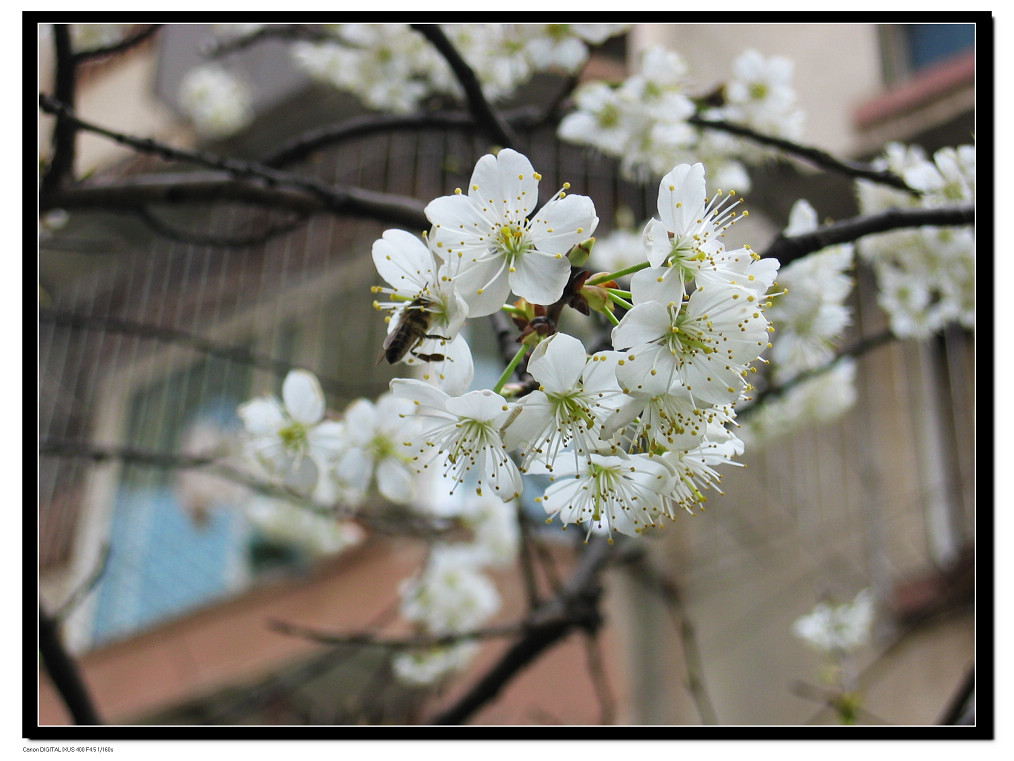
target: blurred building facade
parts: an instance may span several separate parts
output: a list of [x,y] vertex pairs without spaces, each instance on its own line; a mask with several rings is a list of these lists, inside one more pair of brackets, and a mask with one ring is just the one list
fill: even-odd
[[[721,723],[758,724],[833,720],[794,684],[813,680],[820,661],[790,635],[791,622],[827,593],[843,599],[872,585],[881,613],[877,642],[862,655],[871,722],[932,723],[974,658],[974,614],[961,574],[974,542],[974,337],[958,329],[927,345],[887,345],[862,358],[860,400],[849,417],[746,457],[748,467],[726,476],[725,497],[712,497],[707,512],[669,526],[653,551],[654,566],[681,592],[678,610],[622,572],[610,576],[608,650],[627,654],[603,667],[614,691],[609,719],[622,723],[699,723],[703,717],[687,681],[700,676]],[[68,611],[61,630],[105,719],[119,723],[399,723],[429,714],[428,696],[390,686],[384,652],[326,647],[270,629],[270,619],[344,632],[390,620],[398,582],[421,560],[421,543],[370,533],[362,543],[324,561],[261,537],[230,502],[194,498],[183,473],[138,462],[50,454],[40,460],[40,586],[46,607],[58,609],[102,569],[98,582]],[[278,389],[282,378],[266,357],[319,374],[333,408],[382,392],[390,376],[372,366],[385,329],[364,295],[377,278],[367,255],[383,224],[318,216],[296,227],[284,212],[254,213],[237,205],[213,216],[196,207],[158,209],[159,223],[190,234],[185,243],[154,235],[143,220],[101,214],[75,215],[62,230],[43,236],[40,260],[40,428],[44,440],[172,454],[188,451],[201,428],[229,432],[236,403]],[[974,58],[967,24],[948,29],[867,25],[652,25],[635,25],[625,44],[631,62],[650,43],[669,46],[718,83],[735,54],[750,47],[796,60],[795,84],[808,119],[805,141],[841,155],[865,160],[887,139],[938,147],[968,143],[974,131]],[[198,59],[207,28],[172,24],[153,41],[83,79],[78,112],[88,120],[181,144],[195,141],[174,107],[177,84]],[[483,144],[467,135],[432,132],[365,137],[319,153],[298,167],[328,181],[431,199],[465,183]],[[278,45],[242,52],[239,66],[258,72],[259,119],[223,148],[256,158],[292,134],[356,111],[354,102],[300,79]],[[596,723],[604,714],[596,685],[570,690],[566,681],[587,672],[584,643],[573,637],[558,657],[550,654],[475,719],[478,723]],[[604,209],[627,207],[638,220],[654,214],[655,189],[620,180],[614,163],[536,133],[523,146],[551,188],[565,181],[596,200],[605,233],[612,223]],[[777,166],[758,173],[750,197],[752,246],[760,251],[787,221],[788,206],[803,192],[823,216],[843,218],[856,213],[850,182]],[[88,137],[78,153],[78,169],[124,178],[161,165]],[[849,339],[872,335],[884,327],[870,279],[860,275]],[[44,673],[40,673],[40,724],[68,721]],[[383,695],[377,706],[330,704],[336,683],[350,692]],[[202,238],[233,238],[278,229],[261,245],[212,246]],[[505,618],[524,607],[504,577]],[[40,90],[46,91],[51,65],[43,39]],[[624,63],[605,57],[594,64],[620,74]],[[491,644],[471,673],[500,652]],[[566,565],[569,544],[554,548]]]

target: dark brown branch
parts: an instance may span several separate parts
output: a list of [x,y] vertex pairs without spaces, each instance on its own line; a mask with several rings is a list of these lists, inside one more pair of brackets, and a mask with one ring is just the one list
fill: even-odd
[[609,543],[606,539],[599,537],[590,542],[581,556],[576,569],[565,587],[559,595],[536,610],[525,633],[480,679],[473,687],[454,704],[435,716],[429,723],[441,725],[459,724],[465,721],[500,692],[508,682],[546,650],[556,644],[574,630],[583,630],[590,633],[596,632],[602,621],[598,607],[601,590],[600,574],[609,562],[622,556],[623,548]]
[[[53,151],[50,163],[41,183],[41,193],[48,194],[63,184],[65,180],[73,175],[73,167],[75,156],[75,139],[77,129],[73,121],[58,113],[52,139]],[[65,24],[55,24],[53,29],[56,63],[54,90],[56,98],[72,107],[75,100],[76,72],[69,27]]]
[[761,256],[767,258],[776,258],[783,265],[829,246],[854,242],[865,236],[895,230],[927,226],[942,227],[975,224],[975,206],[970,204],[961,206],[932,208],[892,209],[876,214],[861,216],[827,225],[812,232],[793,236],[779,236]]
[[165,25],[161,24],[151,24],[146,28],[131,35],[116,43],[97,48],[75,52],[74,57],[75,63],[83,63],[93,59],[118,54],[126,51],[155,35]]
[[[126,334],[186,347],[213,356],[270,371],[279,377],[283,377],[296,367],[290,363],[255,353],[244,347],[223,345],[178,329],[151,325],[113,317],[98,317],[44,307],[39,307],[39,321],[77,329]],[[360,394],[365,387],[345,384],[328,376],[317,375],[322,387],[329,392],[344,396]]]
[[40,212],[56,209],[73,210],[101,210],[116,213],[136,212],[154,205],[200,204],[234,202],[306,215],[323,212],[338,216],[361,216],[415,230],[427,229],[429,225],[424,213],[424,204],[415,199],[356,188],[335,189],[328,197],[280,187],[268,187],[257,181],[233,179],[228,173],[189,173],[148,175],[121,180],[96,180],[58,189],[40,196]]
[[796,158],[804,160],[818,167],[841,173],[857,179],[864,179],[896,188],[916,196],[920,195],[919,191],[909,187],[901,177],[887,170],[878,170],[866,164],[838,158],[823,150],[810,146],[802,145],[789,140],[760,133],[746,126],[719,120],[713,120],[696,115],[689,118],[688,122],[702,128],[724,132],[748,139],[753,142],[780,150]]
[[518,144],[510,127],[497,110],[492,107],[483,93],[480,82],[472,69],[464,60],[437,24],[412,24],[411,28],[423,35],[446,60],[464,90],[469,109],[483,130],[501,147],[512,148]]
[[[61,102],[42,93],[39,106],[45,111],[56,114],[74,128],[97,134],[140,152],[156,155],[167,161],[180,161],[222,171],[218,176],[205,174],[196,180],[191,177],[181,183],[178,178],[159,176],[145,178],[145,182],[125,180],[121,186],[140,186],[137,190],[160,191],[145,200],[129,198],[129,192],[110,195],[108,184],[105,195],[90,199],[95,206],[100,198],[113,208],[126,206],[135,209],[157,202],[176,202],[207,199],[208,193],[201,191],[202,186],[230,200],[248,200],[304,212],[326,210],[334,213],[357,214],[420,228],[428,227],[423,210],[424,204],[412,198],[364,190],[330,185],[315,179],[280,171],[262,164],[219,156],[206,151],[177,148],[149,138],[139,138],[103,128],[78,118]],[[67,203],[80,202],[81,185],[58,193],[42,191],[39,209],[70,208]]]
[[274,619],[268,621],[268,628],[284,634],[300,637],[320,644],[337,645],[375,646],[396,650],[413,650],[452,646],[463,641],[515,636],[524,630],[527,625],[524,621],[514,624],[473,630],[457,633],[441,635],[419,635],[383,638],[371,633],[357,633],[345,634],[323,631],[319,629]]
[[847,347],[840,349],[836,354],[834,358],[819,367],[801,372],[790,379],[780,384],[770,386],[758,393],[748,402],[737,408],[737,419],[743,419],[747,417],[769,400],[784,395],[792,388],[804,382],[831,370],[840,360],[846,357],[858,357],[880,346],[892,341],[896,338],[889,329],[875,335],[859,339]]
[[98,725],[102,723],[89,695],[76,664],[64,648],[56,623],[39,603],[39,652],[48,674],[77,725]]

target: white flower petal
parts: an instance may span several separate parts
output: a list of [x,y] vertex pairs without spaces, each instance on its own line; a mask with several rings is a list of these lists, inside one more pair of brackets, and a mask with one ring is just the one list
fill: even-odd
[[317,378],[310,372],[303,370],[292,370],[283,382],[282,395],[288,414],[296,421],[305,425],[312,425],[321,420],[325,411],[325,400]]

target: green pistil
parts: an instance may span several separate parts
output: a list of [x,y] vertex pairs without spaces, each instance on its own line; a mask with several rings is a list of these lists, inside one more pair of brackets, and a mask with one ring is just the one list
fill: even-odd
[[498,234],[500,250],[507,255],[508,259],[512,262],[519,256],[531,249],[531,245],[524,230],[515,224],[509,224],[501,227]]
[[293,421],[290,425],[284,428],[279,431],[279,436],[282,440],[286,449],[291,452],[300,452],[305,451],[308,447],[308,432],[305,426],[301,423]]
[[607,128],[614,127],[620,122],[620,111],[614,106],[608,104],[598,115],[597,120],[600,126]]
[[563,396],[550,396],[557,410],[558,419],[563,420],[581,420],[585,422],[587,428],[590,429],[594,422],[593,417],[587,407],[577,395],[567,395]]
[[367,448],[373,456],[375,463],[391,457],[405,462],[409,462],[410,458],[396,448],[394,442],[386,436],[378,435],[371,440]]
[[696,498],[698,502],[705,502],[706,498],[700,491],[692,480],[684,473],[680,473],[681,480],[686,484]]

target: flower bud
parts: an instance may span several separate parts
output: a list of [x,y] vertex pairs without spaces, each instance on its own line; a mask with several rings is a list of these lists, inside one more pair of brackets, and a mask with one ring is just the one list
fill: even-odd
[[[613,280],[593,285],[584,285],[579,293],[583,296],[591,310],[604,313],[607,311],[613,312],[615,306],[614,302],[609,299],[607,288],[619,288],[617,283]],[[587,280],[592,281],[597,277],[606,273],[597,273]]]
[[595,240],[594,236],[580,243],[575,245],[568,251],[566,255],[572,267],[582,267],[589,259]]

